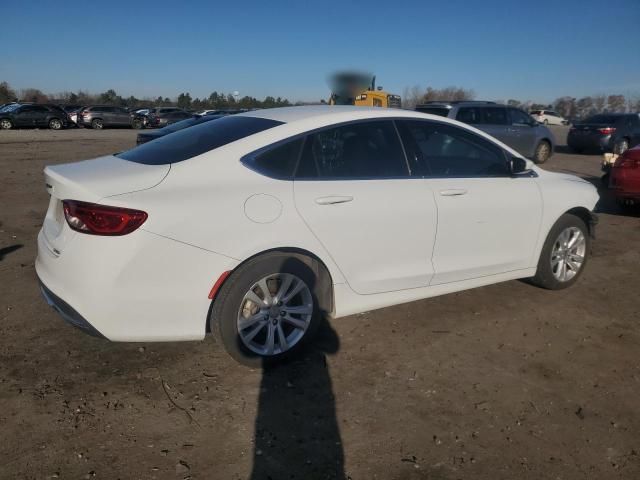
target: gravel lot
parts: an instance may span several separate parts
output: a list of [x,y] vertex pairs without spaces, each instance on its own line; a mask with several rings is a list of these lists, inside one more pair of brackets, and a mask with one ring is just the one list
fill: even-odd
[[[0,445],[0,478],[205,479],[488,479],[640,479],[640,248],[640,216],[622,215],[602,191],[599,232],[590,263],[580,282],[568,291],[549,292],[515,281],[380,310],[334,321],[308,359],[269,371],[249,370],[234,363],[210,337],[203,342],[154,344],[116,344],[90,337],[65,324],[40,297],[34,269],[35,240],[48,203],[42,176],[43,166],[99,156],[134,146],[136,131],[127,130],[0,131],[0,427],[4,441]],[[578,174],[598,184],[599,156],[569,155],[563,145],[544,168]],[[561,144],[567,128],[556,129]]]

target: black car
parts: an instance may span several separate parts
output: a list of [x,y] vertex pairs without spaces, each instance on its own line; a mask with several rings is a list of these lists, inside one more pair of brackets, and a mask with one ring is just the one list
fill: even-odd
[[0,129],[6,130],[15,127],[47,127],[54,130],[58,130],[68,125],[68,116],[61,108],[55,105],[41,104],[21,104],[17,103],[4,107],[0,112]]
[[137,134],[137,146],[164,136],[171,133],[196,125],[220,118],[226,115],[206,115],[204,116],[195,116],[172,124],[157,130]]
[[150,112],[147,116],[147,122],[146,127],[153,128],[162,127],[193,117],[193,114],[180,109],[157,108],[154,112]]
[[574,151],[579,152],[589,150],[595,150],[620,154],[626,150],[640,143],[640,114],[607,113],[595,115],[577,123],[570,129],[567,139],[567,145]]

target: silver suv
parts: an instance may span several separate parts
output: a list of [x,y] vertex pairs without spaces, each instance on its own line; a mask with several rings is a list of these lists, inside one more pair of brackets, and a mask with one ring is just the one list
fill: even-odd
[[536,163],[545,163],[554,153],[555,139],[551,131],[545,126],[540,124],[524,111],[517,108],[491,102],[471,101],[454,101],[450,102],[430,102],[416,106],[416,111],[447,117],[469,124],[484,131]]
[[87,106],[78,111],[77,122],[78,126],[90,127],[94,129],[101,129],[105,127],[115,126],[120,127],[131,127],[131,118],[129,113],[125,108],[114,106]]

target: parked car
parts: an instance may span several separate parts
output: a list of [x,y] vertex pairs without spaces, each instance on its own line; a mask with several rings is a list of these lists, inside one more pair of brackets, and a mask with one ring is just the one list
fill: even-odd
[[204,116],[196,116],[180,121],[159,129],[137,134],[137,145],[139,145],[162,137],[168,134],[196,125],[223,117],[225,115],[208,115]]
[[65,111],[68,117],[69,123],[70,125],[77,126],[77,120],[78,112],[84,107],[81,105],[60,105],[60,108]]
[[207,110],[202,110],[196,113],[199,115],[217,115],[221,114],[228,115],[240,113],[248,111],[248,109],[211,109]]
[[193,117],[194,114],[178,109],[172,110],[160,109],[156,109],[156,111],[148,114],[146,128],[155,128],[162,127]]
[[568,125],[569,121],[564,118],[560,115],[554,111],[550,110],[534,110],[529,113],[536,121],[545,125]]
[[609,179],[609,185],[618,203],[624,206],[636,206],[640,205],[640,145],[627,150],[618,157],[610,170]]
[[636,145],[640,144],[640,114],[607,113],[595,115],[573,125],[568,134],[567,141],[569,148],[578,153],[583,151],[594,150],[619,154]]
[[18,103],[19,102],[11,102],[7,103],[0,105],[0,111],[4,110],[5,108]]
[[546,162],[553,155],[555,143],[555,137],[547,127],[533,120],[531,116],[520,109],[490,102],[476,101],[456,101],[452,102],[431,102],[416,107],[416,111],[448,117],[471,125],[486,132],[538,164]]
[[0,128],[5,130],[17,127],[47,127],[54,130],[62,129],[68,125],[68,118],[66,113],[59,107],[55,105],[41,104],[24,104],[16,103],[4,107],[0,112]]
[[157,107],[153,108],[148,108],[136,111],[132,118],[132,124],[133,128],[140,129],[145,128],[149,126],[149,116],[153,114],[163,115],[168,113],[182,111],[182,110],[177,107]]
[[575,283],[587,263],[595,221],[592,211],[599,197],[593,185],[575,176],[545,171],[487,134],[450,119],[395,109],[367,109],[349,106],[320,106],[267,109],[225,117],[188,128],[113,156],[45,168],[45,182],[52,198],[38,240],[36,270],[46,300],[72,324],[113,341],[197,340],[211,328],[234,359],[254,365],[282,359],[310,340],[323,315],[338,317],[518,278],[531,278],[534,284],[550,289],[563,289]]
[[129,114],[125,108],[114,106],[88,106],[78,112],[78,125],[95,129],[102,129],[106,127],[131,127],[131,120]]

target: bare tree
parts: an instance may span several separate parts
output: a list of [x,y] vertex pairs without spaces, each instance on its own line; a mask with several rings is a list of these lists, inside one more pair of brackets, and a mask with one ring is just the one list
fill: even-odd
[[17,100],[16,92],[11,88],[7,82],[0,82],[0,104],[11,102]]
[[423,92],[421,88],[417,85],[410,88],[406,86],[403,90],[402,103],[403,108],[413,110],[421,101],[423,96]]
[[454,101],[471,100],[475,98],[475,93],[473,90],[460,87],[451,86],[440,89],[436,89],[431,87],[427,87],[422,99],[423,102],[436,101]]
[[576,113],[580,118],[584,118],[594,113],[594,103],[592,97],[583,97],[576,101]]
[[607,99],[608,110],[611,112],[624,112],[626,108],[626,100],[624,95],[609,95]]
[[567,96],[561,97],[555,100],[553,104],[554,110],[562,116],[566,118],[571,118],[575,116],[576,112],[576,99],[572,97]]
[[606,104],[606,98],[604,94],[593,95],[593,106],[596,113],[601,113],[604,111]]
[[21,100],[26,102],[41,103],[45,103],[49,101],[49,97],[38,89],[32,88],[28,88],[26,89],[22,89],[20,96]]

